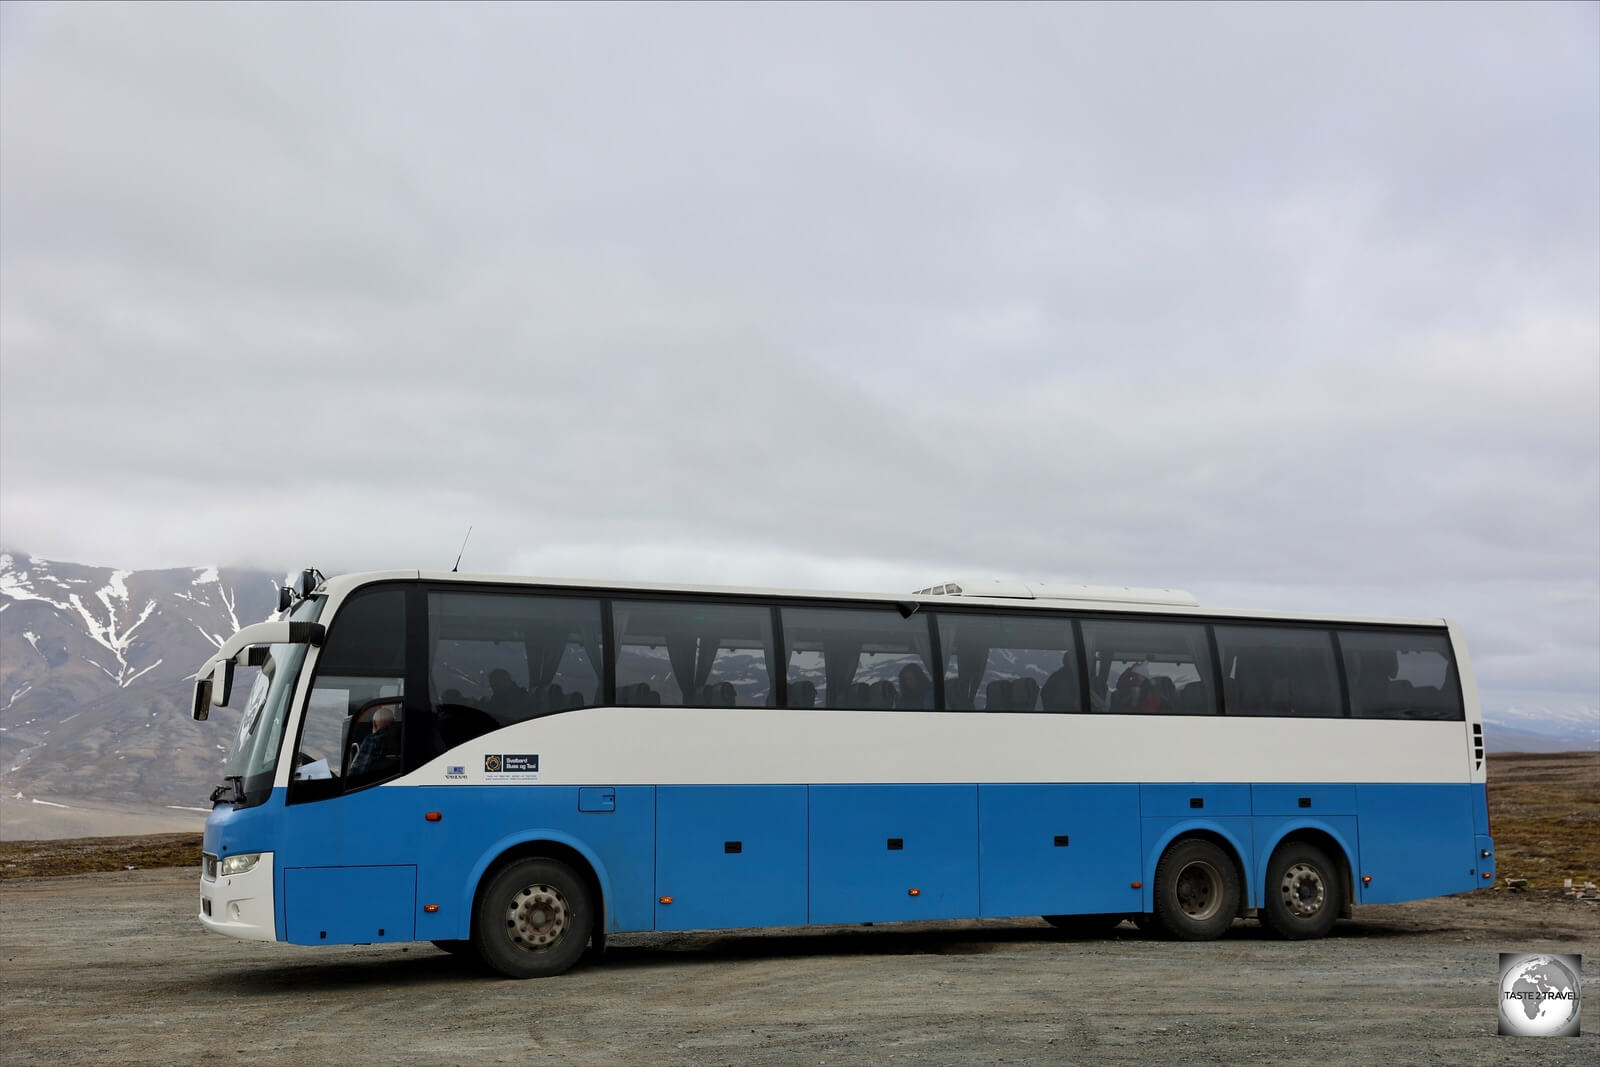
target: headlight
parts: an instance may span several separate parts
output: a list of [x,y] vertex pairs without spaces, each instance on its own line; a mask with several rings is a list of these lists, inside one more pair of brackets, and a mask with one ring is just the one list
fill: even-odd
[[222,859],[220,869],[223,876],[237,875],[246,873],[253,869],[261,857],[262,853],[244,853],[231,855]]

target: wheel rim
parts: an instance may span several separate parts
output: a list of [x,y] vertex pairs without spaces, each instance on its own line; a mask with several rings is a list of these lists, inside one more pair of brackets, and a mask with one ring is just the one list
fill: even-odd
[[1326,882],[1317,868],[1302,862],[1290,866],[1285,872],[1279,888],[1283,903],[1287,911],[1296,918],[1310,918],[1321,912],[1327,900]]
[[1223,878],[1215,866],[1207,862],[1197,861],[1188,864],[1179,872],[1175,886],[1178,906],[1185,916],[1195,921],[1205,921],[1216,915],[1221,905]]
[[534,884],[524,888],[514,895],[507,909],[506,918],[507,932],[513,942],[525,950],[537,952],[547,950],[559,942],[566,932],[570,921],[569,905],[559,890],[547,884]]

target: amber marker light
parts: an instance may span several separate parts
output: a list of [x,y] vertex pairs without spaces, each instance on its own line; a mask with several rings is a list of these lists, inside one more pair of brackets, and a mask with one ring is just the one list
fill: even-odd
[[658,902],[663,905],[670,905],[674,902],[674,898],[670,896],[663,896],[658,898]]
[[425,814],[425,820],[431,822],[438,822],[442,820],[442,813],[438,811],[430,811]]
[[437,913],[439,909],[438,904],[428,904],[423,907],[424,912],[430,914]]
[[913,897],[920,896],[921,890],[918,888],[909,888],[908,891],[908,895]]
[[1142,881],[1135,881],[1130,883],[1130,887],[1134,889],[1142,889],[1143,885]]
[[1372,881],[1372,876],[1363,876],[1362,879],[1363,885],[1369,885]]

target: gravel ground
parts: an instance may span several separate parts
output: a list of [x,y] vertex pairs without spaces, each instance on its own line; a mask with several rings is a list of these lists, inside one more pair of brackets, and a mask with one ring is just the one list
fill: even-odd
[[[472,963],[421,945],[316,949],[240,942],[203,932],[197,921],[197,872],[169,869],[5,881],[0,895],[0,1063],[196,1063],[206,1059],[253,1064],[385,1063],[427,1065],[549,1062],[583,1064],[932,1064],[1110,1062],[1284,1062],[1424,1064],[1600,1064],[1600,906],[1539,894],[1492,893],[1362,909],[1324,942],[1271,941],[1253,922],[1241,922],[1217,943],[1189,944],[1149,939],[1127,924],[1104,939],[1075,941],[1036,921],[930,924],[614,938],[604,955],[557,979],[517,982],[486,975]],[[1495,985],[1500,951],[1581,952],[1588,997],[1578,1039],[1497,1038]]]

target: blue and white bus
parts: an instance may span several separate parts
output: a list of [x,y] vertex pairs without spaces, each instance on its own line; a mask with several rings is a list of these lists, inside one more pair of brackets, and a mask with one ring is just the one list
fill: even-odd
[[323,578],[311,570],[281,598],[286,618],[242,628],[196,676],[195,718],[228,699],[235,664],[258,668],[204,834],[200,921],[220,934],[306,945],[428,941],[516,977],[558,975],[613,933],[1032,916],[1084,932],[1133,920],[1178,939],[1208,940],[1249,915],[1282,937],[1321,937],[1355,906],[1453,894],[1493,883],[1480,707],[1460,631],[1448,622],[1209,611],[1175,592],[956,581],[903,596],[573,582],[401,571]]

